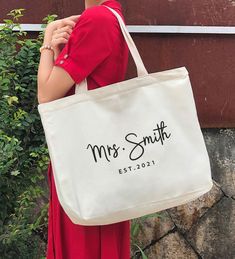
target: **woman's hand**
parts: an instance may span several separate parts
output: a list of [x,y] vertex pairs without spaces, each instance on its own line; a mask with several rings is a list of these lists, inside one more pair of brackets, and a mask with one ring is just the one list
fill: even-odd
[[76,24],[77,21],[80,16],[81,15],[74,15],[61,19],[56,20],[50,23],[49,23],[47,27],[54,27],[52,28],[56,29],[60,28],[66,25],[68,25],[72,27]]
[[48,25],[46,28],[46,33],[50,33],[51,35],[51,43],[50,43],[53,48],[55,52],[54,60],[55,60],[66,43],[67,43],[71,33],[80,15],[75,15],[54,21],[48,24]]

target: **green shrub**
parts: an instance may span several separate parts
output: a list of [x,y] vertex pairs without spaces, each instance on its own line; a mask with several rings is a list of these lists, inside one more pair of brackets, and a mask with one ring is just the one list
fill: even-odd
[[[3,25],[0,30],[0,201],[0,258],[20,258],[24,259],[41,258],[45,253],[47,238],[47,220],[48,198],[48,190],[45,184],[46,180],[45,176],[49,160],[48,151],[41,122],[37,108],[38,103],[37,98],[37,71],[40,57],[39,48],[42,44],[43,36],[44,32],[40,32],[37,39],[26,39],[27,33],[22,31],[13,31],[13,27],[19,27],[18,19],[22,16],[23,9],[16,9],[7,14],[12,17],[9,19],[5,19]],[[54,17],[49,16],[43,20],[48,20]]]

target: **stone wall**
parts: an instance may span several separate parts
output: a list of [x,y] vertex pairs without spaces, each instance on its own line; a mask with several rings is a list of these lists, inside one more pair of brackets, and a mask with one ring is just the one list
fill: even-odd
[[[137,237],[137,242],[143,249],[149,259],[194,259],[198,258],[209,259],[235,259],[235,129],[202,129],[210,159],[214,185],[210,192],[207,193],[196,200],[187,204],[163,211],[159,213],[160,217],[148,218],[142,221],[140,226],[140,230]],[[132,258],[136,259],[141,258],[140,254],[132,250]]]

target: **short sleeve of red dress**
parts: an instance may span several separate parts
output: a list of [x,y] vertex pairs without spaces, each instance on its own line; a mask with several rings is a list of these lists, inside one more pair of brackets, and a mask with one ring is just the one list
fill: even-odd
[[59,66],[66,70],[77,84],[86,78],[98,66],[108,58],[111,52],[112,48],[112,37],[110,37],[110,32],[111,28],[109,18],[104,11],[103,8],[90,8],[85,10],[79,18],[67,42],[55,61],[53,65]]

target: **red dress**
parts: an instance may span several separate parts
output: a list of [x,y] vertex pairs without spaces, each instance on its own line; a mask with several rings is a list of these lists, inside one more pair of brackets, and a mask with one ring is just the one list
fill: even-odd
[[[99,5],[87,9],[82,13],[73,30],[67,43],[62,50],[55,62],[55,65],[62,67],[69,73],[77,84],[87,77],[88,89],[90,90],[113,83],[125,80],[125,75],[128,62],[128,58],[129,50],[120,29],[117,19],[106,7],[102,6],[104,4],[116,10],[123,17],[121,11],[121,4],[114,0],[108,0]],[[50,162],[48,168],[48,181],[50,192],[49,206],[47,255],[47,259],[130,259],[130,220],[107,225],[95,226],[85,226],[73,224],[64,211],[59,202],[57,196],[52,167]],[[64,95],[67,96],[75,93],[75,85]]]

